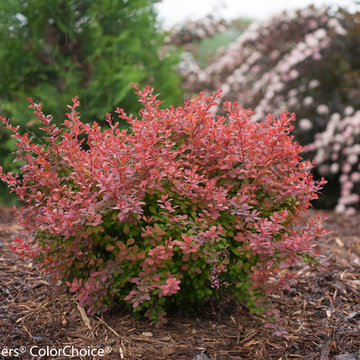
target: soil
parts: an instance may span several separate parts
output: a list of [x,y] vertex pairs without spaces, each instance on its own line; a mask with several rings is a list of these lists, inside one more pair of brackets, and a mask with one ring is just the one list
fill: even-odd
[[[244,306],[215,317],[208,313],[191,316],[183,314],[168,318],[169,323],[157,329],[146,320],[134,318],[123,310],[116,309],[99,317],[88,317],[73,296],[54,294],[52,283],[38,271],[31,261],[22,259],[9,250],[7,246],[20,230],[9,209],[0,207],[0,359],[63,359],[67,357],[54,355],[32,356],[29,349],[36,345],[35,351],[73,346],[79,349],[102,349],[105,356],[75,356],[70,359],[185,359],[189,360],[226,359],[310,359],[360,360],[360,214],[350,217],[340,216],[328,211],[324,226],[333,232],[315,243],[322,256],[321,265],[317,268],[299,263],[296,267],[298,281],[292,285],[291,290],[273,296],[281,313],[289,339],[273,336],[271,330],[264,328],[264,319],[250,314]],[[26,352],[20,354],[20,346],[25,346]],[[313,211],[306,216],[315,216],[317,212]],[[13,353],[7,357],[6,350]]]

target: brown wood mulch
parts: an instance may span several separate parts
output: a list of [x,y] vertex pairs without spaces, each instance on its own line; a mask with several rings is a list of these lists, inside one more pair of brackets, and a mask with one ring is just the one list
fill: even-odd
[[[33,345],[43,349],[73,346],[78,349],[99,348],[105,349],[104,357],[75,356],[71,359],[203,359],[311,359],[360,360],[360,214],[347,218],[330,212],[324,226],[333,232],[317,243],[322,256],[322,266],[317,269],[299,263],[297,270],[299,274],[298,281],[291,290],[274,297],[278,304],[289,336],[289,340],[271,336],[271,331],[263,328],[263,320],[248,313],[245,309],[226,314],[219,321],[208,316],[190,317],[185,315],[169,318],[169,323],[158,329],[150,325],[146,320],[136,319],[123,311],[115,310],[100,317],[88,317],[72,296],[54,294],[51,283],[41,275],[31,262],[18,257],[7,249],[7,245],[20,229],[7,208],[0,208],[0,359],[66,359],[54,356],[32,357],[28,351]],[[26,353],[15,356],[5,352],[25,345]]]

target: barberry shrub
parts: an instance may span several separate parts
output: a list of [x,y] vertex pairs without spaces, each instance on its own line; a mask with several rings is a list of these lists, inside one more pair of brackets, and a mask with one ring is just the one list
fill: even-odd
[[22,239],[17,239],[13,247],[30,255],[76,296],[92,315],[105,310],[115,301],[128,303],[135,312],[142,312],[152,320],[161,321],[169,307],[194,307],[210,299],[231,294],[255,311],[263,310],[271,293],[286,286],[293,275],[281,269],[302,257],[308,260],[313,258],[311,239],[322,235],[323,230],[316,220],[311,220],[301,229],[295,222],[309,207],[323,183],[314,181],[310,172],[311,163],[301,161],[300,154],[302,149],[290,136],[294,114],[283,113],[276,119],[271,114],[263,124],[251,120],[252,112],[230,103],[225,104],[226,115],[213,118],[210,111],[221,91],[211,97],[199,96],[185,103],[184,107],[159,109],[160,102],[149,87],[136,91],[143,106],[139,119],[126,115],[123,109],[116,109],[119,118],[129,121],[129,130],[121,130],[107,114],[108,129],[103,129],[96,123],[81,123],[77,108],[80,102],[75,98],[66,119],[60,128],[51,123],[53,117],[43,114],[41,106],[29,99],[34,114],[41,122],[45,135],[42,143],[36,143],[26,133],[22,135],[6,118],[0,118],[17,142],[17,159],[23,162],[20,174],[1,173],[1,179],[7,182],[25,206],[16,210],[24,231]]

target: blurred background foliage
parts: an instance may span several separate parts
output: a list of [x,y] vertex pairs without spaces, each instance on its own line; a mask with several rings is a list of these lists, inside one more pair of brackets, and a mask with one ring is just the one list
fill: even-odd
[[219,52],[223,51],[241,35],[247,27],[253,20],[241,17],[231,21],[227,21],[223,19],[216,18],[209,14],[207,17],[196,21],[187,21],[174,26],[166,38],[167,43],[176,45],[181,50],[183,61],[187,59],[197,64],[200,68],[204,68],[214,62],[214,56]]
[[[140,107],[129,83],[150,84],[165,102],[164,106],[180,104],[184,99],[203,91],[210,94],[218,88],[223,90],[221,101],[238,101],[242,106],[254,109],[254,119],[261,121],[267,113],[277,114],[285,109],[298,115],[294,133],[295,139],[308,148],[304,156],[318,162],[313,172],[316,178],[325,177],[329,182],[317,206],[351,212],[360,209],[360,11],[352,11],[339,7],[309,7],[280,14],[259,22],[245,18],[229,21],[209,16],[200,20],[182,22],[166,32],[158,21],[153,0],[0,0],[0,114],[9,117],[26,131],[39,135],[38,126],[27,106],[26,98],[31,97],[44,104],[44,112],[53,114],[56,122],[61,124],[68,103],[75,94],[80,95],[82,120],[102,122],[106,112],[110,112],[117,106],[124,108],[128,113],[136,113]],[[0,163],[6,170],[17,169],[9,155],[15,146],[4,129],[0,129]],[[8,191],[1,186],[0,202],[9,202]],[[213,112],[221,116],[221,106]]]
[[[306,146],[303,156],[315,161],[314,175],[318,179],[324,176],[328,181],[319,200],[314,203],[317,207],[330,209],[351,214],[360,209],[360,31],[360,12],[357,7],[351,10],[337,6],[308,7],[285,11],[262,21],[253,22],[232,42],[209,57],[205,66],[203,61],[198,63],[196,48],[192,56],[187,56],[180,67],[183,78],[183,87],[188,97],[202,90],[210,94],[218,88],[223,90],[220,105],[227,101],[236,102],[243,106],[254,110],[254,120],[263,121],[268,113],[279,114],[285,110],[295,112],[297,119],[293,133],[296,140],[302,145]],[[196,31],[192,25],[193,32],[199,35],[206,32],[199,23]],[[222,106],[216,106],[213,114],[222,115]]]
[[[139,108],[134,91],[129,85],[133,82],[142,85],[149,84],[155,88],[166,101],[165,106],[171,104],[178,105],[184,97],[179,83],[180,78],[175,69],[180,55],[168,46],[164,48],[164,34],[157,21],[157,16],[153,6],[155,1],[147,0],[0,0],[0,112],[2,116],[10,117],[15,124],[20,124],[25,130],[39,135],[38,124],[33,118],[26,99],[30,97],[43,104],[45,113],[54,115],[54,122],[62,123],[66,108],[74,95],[78,94],[81,102],[81,114],[83,121],[102,121],[107,113],[120,106],[130,113],[136,113]],[[7,170],[16,168],[9,153],[14,150],[14,145],[7,132],[0,129],[0,163]],[[0,188],[2,200],[8,201],[6,189]]]
[[209,64],[209,60],[213,58],[219,49],[220,48],[224,48],[230,44],[234,41],[241,35],[243,31],[243,27],[250,23],[250,20],[244,19],[244,22],[241,22],[239,27],[235,24],[224,31],[225,32],[218,33],[213,36],[205,38],[195,44],[196,46],[193,51],[194,57],[201,69],[205,67]]

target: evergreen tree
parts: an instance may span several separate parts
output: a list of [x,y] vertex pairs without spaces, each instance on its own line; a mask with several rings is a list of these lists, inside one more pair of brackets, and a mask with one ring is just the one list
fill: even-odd
[[[150,84],[168,100],[167,105],[172,104],[177,105],[182,98],[179,82],[174,67],[178,59],[176,55],[163,47],[163,34],[157,23],[153,0],[0,0],[0,113],[11,118],[17,123],[24,125],[36,133],[37,124],[27,106],[26,98],[31,97],[36,101],[44,104],[44,112],[54,114],[54,121],[60,124],[63,120],[63,111],[74,95],[78,94],[82,105],[81,111],[85,121],[102,121],[106,113],[114,110],[117,106],[125,108],[127,112],[136,112],[138,108],[137,100],[129,83]],[[0,136],[0,163],[8,169],[11,165],[9,154],[11,146],[8,135],[1,129]]]

